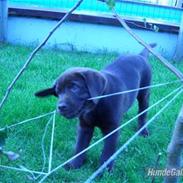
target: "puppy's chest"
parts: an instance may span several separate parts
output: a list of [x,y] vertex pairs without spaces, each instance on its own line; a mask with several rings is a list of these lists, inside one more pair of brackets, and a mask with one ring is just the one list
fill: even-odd
[[122,114],[122,108],[121,101],[122,101],[121,97],[111,97],[110,99],[103,101],[99,102],[95,110],[95,120],[96,126],[101,126],[112,123],[116,123],[116,122],[120,121]]
[[118,111],[116,110],[120,108],[118,106],[117,108],[111,105],[109,105],[102,103],[103,104],[99,103],[95,108],[95,109],[88,113],[83,116],[83,120],[81,120],[79,121],[83,123],[81,125],[91,126],[93,127],[98,126],[96,127],[102,128],[106,126],[107,125],[115,123],[118,121],[119,121],[120,116]]

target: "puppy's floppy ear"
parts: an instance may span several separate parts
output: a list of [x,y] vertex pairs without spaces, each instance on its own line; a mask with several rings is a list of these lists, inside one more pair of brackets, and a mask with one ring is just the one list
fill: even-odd
[[55,88],[55,84],[53,87],[42,90],[35,93],[35,96],[40,97],[45,97],[53,95],[57,97],[59,96],[56,94]]
[[[80,73],[84,79],[91,97],[94,97],[102,95],[106,87],[107,81],[107,80],[103,74],[97,71],[88,69],[88,70],[80,72]],[[95,104],[99,101],[95,99],[93,101]]]

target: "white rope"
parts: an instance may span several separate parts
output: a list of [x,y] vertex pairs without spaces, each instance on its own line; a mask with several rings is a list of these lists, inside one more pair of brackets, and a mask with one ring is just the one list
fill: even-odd
[[54,133],[55,129],[55,125],[56,111],[55,111],[53,115],[52,128],[51,140],[50,145],[50,153],[49,160],[48,173],[51,171],[52,165],[52,161],[53,147]]
[[36,117],[25,120],[15,124],[9,125],[11,126],[7,126],[5,127],[0,129],[0,130],[9,129],[17,126],[20,125],[27,123],[31,121],[39,119],[45,117],[54,113],[56,111],[52,111],[52,112],[47,113]]
[[44,147],[44,142],[45,136],[47,132],[48,126],[50,123],[52,119],[52,115],[51,117],[47,123],[45,127],[44,133],[42,138],[41,149],[42,147],[43,161],[43,166],[41,172],[37,171],[30,170],[25,167],[21,166],[20,166],[21,168],[12,167],[8,166],[0,165],[0,168],[10,169],[13,170],[25,172],[29,173],[33,176],[33,174],[39,174],[36,178],[34,175],[33,179],[34,177],[34,180],[37,180],[41,175],[45,174],[47,174],[43,172],[45,167],[46,159],[46,157]]
[[79,153],[69,159],[55,168],[53,169],[42,178],[39,183],[42,183],[46,178],[59,169],[71,161],[87,151],[101,142],[113,134],[117,131],[121,129],[121,128],[125,126],[135,119],[137,118],[144,113],[157,105],[161,102],[163,101],[180,90],[182,87],[181,85],[180,87],[171,92],[163,98],[145,110],[137,115],[127,122],[111,132],[91,145]]
[[31,173],[32,175],[32,173],[37,174],[39,174],[44,175],[48,173],[36,171],[27,169],[28,168],[25,169],[13,167],[10,166],[0,165],[0,168],[4,169],[8,169],[18,171]]
[[[41,146],[43,157],[43,164],[41,172],[42,171],[43,172],[45,168],[46,160],[46,156],[44,144],[45,138],[48,128],[48,127],[50,123],[53,119],[53,117],[51,116],[45,127],[45,128],[42,138],[41,142]],[[34,180],[37,180],[41,175],[41,174],[36,177],[34,177]]]
[[100,166],[100,168],[93,173],[85,182],[85,183],[89,183],[93,180],[106,168],[108,164],[112,162],[132,141],[145,129],[148,125],[154,121],[156,117],[160,115],[176,98],[183,92],[183,89],[181,89],[173,98],[164,105],[164,107],[159,110],[160,111],[156,113],[143,127],[139,130],[124,144],[123,145],[120,149],[113,154],[104,164]]
[[98,96],[87,99],[90,100],[99,99],[109,97],[123,94],[132,92],[146,89],[150,88],[161,87],[167,85],[169,85],[175,83],[182,82],[182,80],[174,80],[176,81],[172,81],[158,84],[146,86],[147,87],[142,87],[129,90],[121,91],[122,92],[117,92],[109,94]]

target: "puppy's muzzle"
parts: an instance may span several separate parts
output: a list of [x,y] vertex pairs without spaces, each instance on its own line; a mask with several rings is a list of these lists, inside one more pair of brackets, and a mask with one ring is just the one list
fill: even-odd
[[61,115],[68,119],[71,119],[78,116],[81,111],[79,110],[75,110],[70,107],[70,106],[65,103],[62,103],[57,106],[57,110],[59,113]]
[[66,117],[69,115],[70,111],[68,105],[66,103],[62,103],[57,106],[57,111],[62,115]]
[[68,111],[68,107],[67,104],[63,103],[64,104],[60,104],[58,107],[58,110],[62,112],[67,112]]

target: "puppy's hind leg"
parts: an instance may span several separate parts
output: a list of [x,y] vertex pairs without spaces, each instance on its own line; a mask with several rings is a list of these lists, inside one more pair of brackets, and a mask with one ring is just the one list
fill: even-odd
[[[137,97],[139,110],[138,109],[138,114],[142,112],[148,108],[149,104],[149,90],[147,89],[148,90],[144,90],[140,91]],[[138,130],[144,126],[146,122],[147,114],[147,112],[144,113],[138,117]],[[143,136],[144,136],[144,137],[149,135],[148,131],[146,128],[139,134]]]

